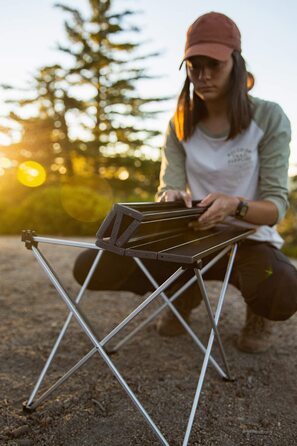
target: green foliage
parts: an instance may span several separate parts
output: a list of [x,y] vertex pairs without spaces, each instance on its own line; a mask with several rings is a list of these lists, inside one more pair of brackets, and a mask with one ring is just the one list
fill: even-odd
[[24,229],[34,229],[38,234],[71,235],[95,235],[96,231],[107,213],[113,204],[110,199],[101,195],[89,188],[83,186],[55,185],[57,186],[44,187],[32,192],[19,206],[11,206],[4,208],[4,202],[0,203],[0,209],[2,214],[2,218],[0,222],[0,234],[15,234],[20,233]]
[[297,176],[291,179],[293,187],[291,193],[290,191],[289,197],[290,207],[284,219],[278,227],[278,229],[282,237],[284,238],[285,242],[283,250],[289,257],[293,257],[297,258]]
[[11,235],[20,234],[23,229],[34,229],[39,235],[73,236],[95,236],[97,229],[115,202],[127,202],[154,201],[153,195],[139,187],[134,188],[131,184],[123,187],[123,180],[116,183],[112,180],[101,180],[97,176],[87,177],[78,176],[50,185],[42,186],[34,190],[21,185],[11,176],[10,187],[5,183],[0,182],[0,235],[6,234]]
[[295,245],[285,244],[282,249],[282,250],[284,253],[286,255],[291,258],[296,258],[297,260],[297,245]]

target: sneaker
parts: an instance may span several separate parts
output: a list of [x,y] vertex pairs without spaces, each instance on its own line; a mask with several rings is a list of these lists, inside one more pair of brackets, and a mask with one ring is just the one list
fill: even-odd
[[238,349],[244,352],[249,353],[261,353],[266,351],[272,346],[273,340],[273,322],[267,319],[253,313],[249,306],[247,306],[246,315],[246,320],[245,325],[241,331],[238,339],[237,344]]
[[[171,337],[178,336],[186,332],[184,327],[178,319],[170,309],[166,309],[161,317],[157,321],[156,325],[156,329],[159,335],[164,336]],[[187,323],[189,324],[189,320],[191,309],[186,310],[178,310]]]

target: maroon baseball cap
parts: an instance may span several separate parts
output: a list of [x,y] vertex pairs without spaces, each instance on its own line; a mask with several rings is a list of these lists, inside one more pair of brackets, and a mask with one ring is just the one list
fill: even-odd
[[235,49],[236,50],[241,51],[241,34],[236,24],[228,17],[222,13],[210,12],[199,17],[189,28],[187,32],[187,37],[183,61],[193,56],[207,56],[222,61],[226,61]]

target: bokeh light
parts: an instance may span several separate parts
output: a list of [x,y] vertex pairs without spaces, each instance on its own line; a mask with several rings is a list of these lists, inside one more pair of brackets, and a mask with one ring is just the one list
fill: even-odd
[[111,187],[106,180],[95,175],[75,175],[71,178],[67,179],[67,182],[63,185],[61,185],[61,203],[66,213],[76,220],[87,223],[98,221],[101,216],[107,214],[111,207],[113,202],[113,192]]
[[27,161],[22,163],[18,167],[17,174],[17,178],[20,183],[28,187],[37,187],[41,185],[45,182],[46,178],[46,171],[42,165],[34,161]]
[[8,158],[6,157],[2,157],[1,155],[0,160],[0,168],[4,169],[8,169],[12,167],[13,166],[13,162]]
[[128,170],[122,167],[118,170],[117,174],[118,178],[123,181],[127,180],[129,178],[129,174]]

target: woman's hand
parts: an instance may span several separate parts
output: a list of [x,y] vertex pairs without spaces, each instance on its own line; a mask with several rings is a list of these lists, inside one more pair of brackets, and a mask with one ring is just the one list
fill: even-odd
[[220,193],[211,193],[204,198],[197,206],[199,207],[210,206],[199,218],[197,222],[190,223],[190,227],[191,227],[195,230],[205,230],[213,227],[224,220],[228,216],[235,215],[236,210],[240,200],[238,197],[228,195]]
[[170,190],[172,189],[165,191],[161,196],[159,201],[162,202],[168,202],[180,200],[183,200],[188,208],[192,208],[192,198],[190,193],[185,191],[175,190]]

